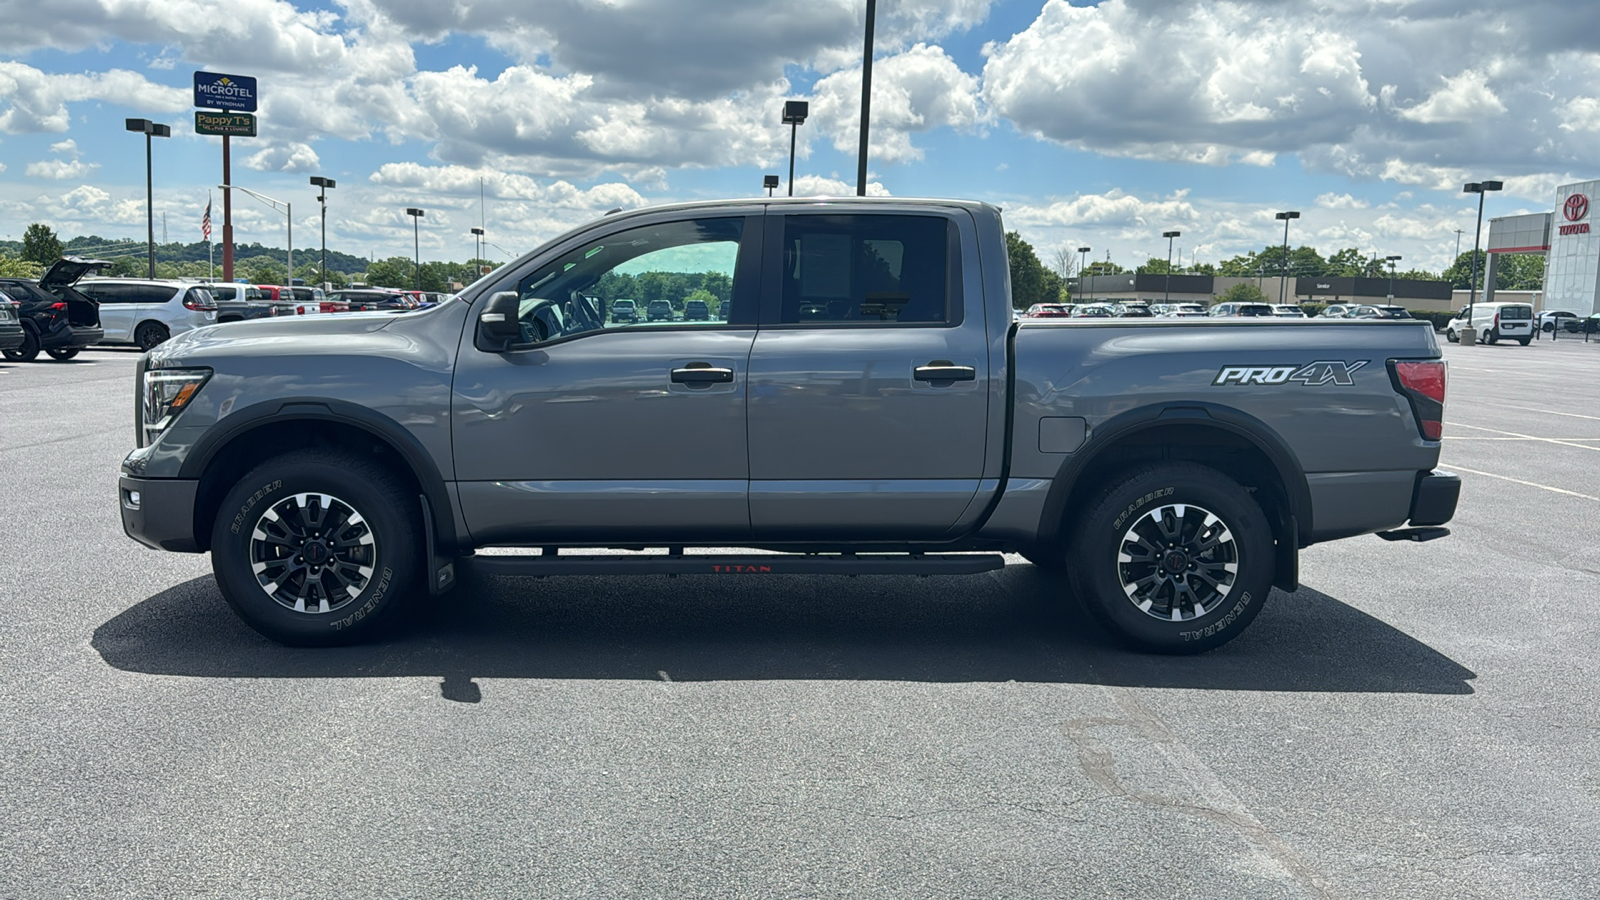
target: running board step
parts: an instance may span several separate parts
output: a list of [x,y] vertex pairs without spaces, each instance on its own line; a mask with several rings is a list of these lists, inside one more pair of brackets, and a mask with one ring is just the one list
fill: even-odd
[[1451,532],[1448,528],[1433,526],[1419,526],[1380,532],[1376,532],[1377,536],[1387,541],[1397,541],[1406,540],[1416,542],[1425,542],[1449,536]]
[[956,575],[977,574],[1004,568],[1004,558],[997,554],[924,555],[897,554],[737,555],[527,555],[477,555],[463,561],[479,574],[501,576],[622,575],[735,575],[758,574],[793,575]]

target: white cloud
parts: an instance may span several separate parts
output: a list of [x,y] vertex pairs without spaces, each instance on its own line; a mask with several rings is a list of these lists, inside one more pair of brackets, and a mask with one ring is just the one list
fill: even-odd
[[1600,55],[1592,36],[1600,31],[1600,4],[1555,0],[1523,0],[1514,6],[1483,0],[1446,3],[1301,0],[1106,0],[1089,6],[1047,0],[1036,20],[1020,33],[987,45],[982,95],[991,110],[1031,135],[1108,155],[1219,165],[1242,163],[1270,165],[1276,155],[1295,153],[1310,170],[1446,189],[1467,169],[1477,178],[1535,176],[1553,171],[1592,171],[1600,167],[1600,145],[1589,139],[1600,127]]
[[12,133],[41,132],[65,132],[71,124],[67,102],[99,100],[152,112],[175,113],[188,108],[191,97],[181,90],[152,83],[138,73],[117,69],[95,74],[49,74],[25,64],[0,60],[0,103],[5,104],[0,116],[0,131]]
[[[853,182],[847,183],[841,179],[812,175],[796,175],[794,197],[840,197],[856,195],[856,187]],[[868,179],[866,187],[866,196],[892,196],[882,183]]]
[[61,180],[82,178],[99,168],[98,164],[88,163],[75,159],[69,160],[47,160],[30,163],[26,168],[27,177]]
[[1428,96],[1426,100],[1410,108],[1397,110],[1398,115],[1412,121],[1427,124],[1454,123],[1471,123],[1504,113],[1507,109],[1488,84],[1486,73],[1468,69],[1453,77],[1445,77],[1443,86]]
[[1338,193],[1328,192],[1318,196],[1315,202],[1319,207],[1327,209],[1365,209],[1370,206],[1369,202],[1355,197],[1348,193]]
[[307,172],[316,171],[320,166],[320,160],[315,150],[307,144],[299,142],[272,143],[265,148],[247,157],[244,161],[249,168],[260,171],[281,172]]
[[[905,52],[874,61],[869,152],[873,160],[890,163],[920,160],[924,153],[912,144],[910,134],[945,126],[972,132],[989,118],[979,100],[979,79],[962,71],[943,49],[919,43]],[[813,120],[832,140],[835,150],[854,153],[859,145],[861,69],[857,67],[822,78],[814,87]]]

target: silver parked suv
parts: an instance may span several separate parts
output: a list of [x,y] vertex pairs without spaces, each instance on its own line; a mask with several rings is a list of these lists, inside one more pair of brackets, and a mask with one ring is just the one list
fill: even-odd
[[147,351],[178,334],[216,323],[217,305],[207,286],[159,280],[106,278],[79,281],[76,289],[98,302],[105,344],[131,343]]

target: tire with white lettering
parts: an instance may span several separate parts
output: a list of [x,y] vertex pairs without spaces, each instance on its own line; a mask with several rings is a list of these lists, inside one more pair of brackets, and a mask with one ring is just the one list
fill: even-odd
[[212,569],[225,600],[246,623],[267,638],[292,646],[327,646],[362,642],[399,621],[422,582],[423,541],[409,502],[416,493],[387,469],[375,462],[335,451],[307,449],[274,456],[242,478],[222,501],[211,536]]
[[1247,490],[1220,472],[1196,463],[1170,462],[1129,470],[1091,502],[1076,528],[1069,553],[1071,582],[1092,613],[1128,644],[1144,651],[1174,654],[1193,654],[1216,648],[1240,634],[1258,614],[1270,590],[1274,571],[1273,540],[1268,520]]

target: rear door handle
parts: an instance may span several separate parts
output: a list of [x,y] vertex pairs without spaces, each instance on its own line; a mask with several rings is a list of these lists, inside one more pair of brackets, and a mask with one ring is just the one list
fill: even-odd
[[715,367],[707,363],[690,363],[684,367],[671,370],[671,382],[682,384],[705,385],[734,382],[734,371],[729,368]]
[[975,381],[976,376],[976,368],[969,366],[956,365],[947,360],[934,360],[928,364],[914,368],[914,379],[918,381],[935,382]]

